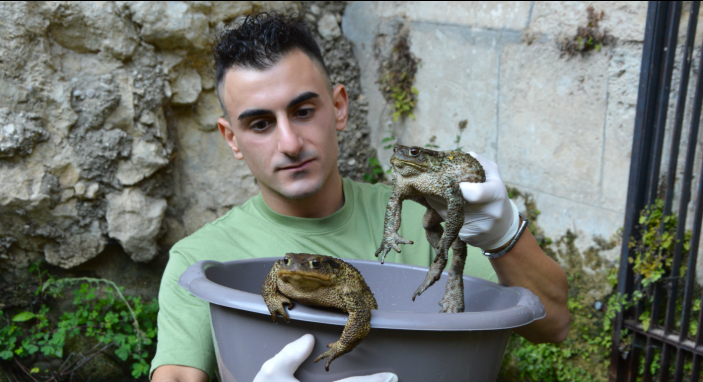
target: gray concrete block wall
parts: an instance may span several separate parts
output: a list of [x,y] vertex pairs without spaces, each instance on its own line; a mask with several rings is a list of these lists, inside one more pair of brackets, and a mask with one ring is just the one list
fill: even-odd
[[[618,40],[600,51],[570,57],[559,51],[557,41],[575,34],[578,27],[586,24],[588,2],[432,2],[386,2],[382,3],[354,2],[347,7],[342,24],[343,32],[352,43],[361,68],[362,89],[369,102],[369,124],[380,161],[387,169],[391,151],[383,148],[382,139],[393,133],[402,144],[425,146],[431,140],[442,149],[455,149],[459,122],[466,119],[467,127],[461,134],[460,146],[466,151],[475,151],[497,162],[506,183],[533,194],[541,212],[540,223],[549,237],[558,238],[570,229],[580,235],[577,244],[582,250],[593,244],[593,236],[611,237],[623,224],[643,37],[647,6],[646,2],[593,3],[597,11],[604,11],[606,16],[601,24]],[[411,50],[422,62],[415,79],[419,95],[414,119],[393,122],[389,114],[391,110],[379,92],[376,82],[379,57],[388,51],[395,28],[400,22],[409,27]],[[606,255],[613,260],[617,257],[619,250],[615,249]]]

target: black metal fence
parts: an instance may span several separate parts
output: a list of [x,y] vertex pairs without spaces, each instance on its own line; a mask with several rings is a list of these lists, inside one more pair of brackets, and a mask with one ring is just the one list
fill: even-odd
[[[694,46],[700,2],[649,2],[643,51],[635,125],[617,292],[626,297],[629,303],[617,317],[614,327],[610,375],[610,381],[669,381],[700,381],[703,356],[703,311],[701,307],[701,290],[696,281],[696,268],[703,211],[703,169],[700,152],[696,152],[699,141],[699,130],[703,97],[703,57],[700,46]],[[644,254],[630,242],[643,241],[644,234],[641,218],[643,211],[653,212],[658,207],[662,217],[673,215],[676,221],[662,218],[657,237],[647,239],[660,245],[667,240],[665,235],[671,235],[669,257],[659,264],[664,273],[657,282],[650,284],[635,266]],[[695,180],[697,184],[693,199],[691,189]],[[692,104],[686,105],[693,92]]]

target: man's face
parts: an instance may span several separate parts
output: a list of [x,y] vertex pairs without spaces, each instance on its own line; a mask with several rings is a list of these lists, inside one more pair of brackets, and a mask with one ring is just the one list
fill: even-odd
[[265,70],[242,68],[232,68],[226,73],[221,91],[222,101],[230,121],[221,118],[217,120],[220,130],[237,159],[244,159],[265,193],[272,191],[286,198],[297,199],[309,197],[320,191],[331,175],[337,174],[338,147],[336,133],[345,128],[347,113],[347,96],[343,85],[337,85],[330,95],[322,68],[301,51],[295,50],[285,56],[274,66]]

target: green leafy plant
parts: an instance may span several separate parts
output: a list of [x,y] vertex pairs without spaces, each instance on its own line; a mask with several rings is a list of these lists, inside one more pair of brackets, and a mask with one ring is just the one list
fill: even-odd
[[[40,302],[40,308],[14,314],[11,319],[0,310],[0,319],[4,319],[6,324],[0,330],[0,358],[6,361],[13,361],[32,381],[60,381],[69,377],[76,371],[102,353],[110,351],[121,360],[131,364],[131,374],[135,379],[149,373],[150,350],[154,348],[153,340],[157,334],[156,321],[158,306],[156,299],[144,304],[139,297],[125,296],[122,288],[109,280],[85,277],[56,279],[35,264],[29,270],[37,273],[40,285],[36,292]],[[67,340],[80,335],[93,340],[94,346],[83,354],[64,354]],[[68,289],[73,293],[72,310],[65,311],[56,319],[47,304],[49,299],[59,300]],[[61,360],[59,368],[26,367],[25,362],[36,363],[43,360],[48,361],[54,359]],[[49,366],[49,362],[40,363]]]
[[363,176],[364,181],[368,182],[372,184],[376,184],[384,179],[384,172],[379,160],[375,157],[369,158],[370,173],[365,173]]
[[[641,213],[638,223],[639,239],[631,238],[629,244],[630,248],[634,248],[636,255],[628,260],[633,264],[633,272],[640,277],[642,284],[645,288],[661,279],[664,274],[669,272],[673,259],[677,226],[677,220],[674,214],[663,216],[663,200],[657,199],[652,205],[645,207]],[[683,240],[683,250],[682,255],[688,255],[691,232],[686,230]]]
[[397,138],[391,130],[387,131],[388,136],[384,137],[381,142],[384,146],[382,147],[387,150],[391,149],[395,146],[397,142]]

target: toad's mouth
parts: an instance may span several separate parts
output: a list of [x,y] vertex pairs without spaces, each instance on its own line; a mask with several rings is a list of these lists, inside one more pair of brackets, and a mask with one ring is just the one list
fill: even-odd
[[287,282],[293,282],[305,280],[321,282],[320,283],[324,284],[328,284],[332,279],[327,275],[322,274],[318,273],[299,271],[291,271],[283,269],[279,269],[278,274],[279,278]]
[[421,170],[425,170],[430,167],[426,164],[414,162],[396,158],[392,158],[391,160],[391,164],[395,167],[399,169],[401,169],[406,166],[415,168]]

